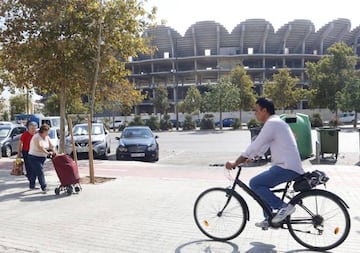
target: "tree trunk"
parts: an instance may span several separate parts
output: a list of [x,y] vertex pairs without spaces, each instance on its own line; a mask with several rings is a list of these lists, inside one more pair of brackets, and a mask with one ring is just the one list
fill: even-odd
[[[65,123],[66,115],[65,117],[66,99],[66,87],[65,83],[62,83],[60,89],[60,138],[59,153],[64,153],[65,149]],[[71,128],[70,131],[72,130]]]
[[357,128],[357,123],[358,119],[357,114],[358,113],[355,109],[355,112],[353,126],[354,129]]
[[240,129],[242,129],[242,110],[240,107],[239,115],[240,125]]
[[96,62],[94,79],[91,88],[91,102],[90,121],[94,120],[93,119],[94,115],[95,99],[96,99],[95,95],[96,87],[98,80],[100,64],[101,56],[101,52],[102,32],[102,26],[101,22],[102,10],[102,1],[100,1],[100,12],[101,14],[99,18],[99,30],[97,46],[97,51]]

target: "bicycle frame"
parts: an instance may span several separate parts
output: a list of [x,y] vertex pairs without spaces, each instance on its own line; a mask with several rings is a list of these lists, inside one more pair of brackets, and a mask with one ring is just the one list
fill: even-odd
[[[272,218],[276,215],[272,212],[272,210],[261,198],[244,183],[239,178],[242,169],[239,165],[238,170],[235,179],[231,188],[231,192],[239,195],[235,190],[236,185],[237,185],[241,188],[257,202],[261,207],[265,213],[268,217]],[[291,182],[287,182],[285,188],[272,190],[272,192],[283,192],[281,200],[282,199],[283,201],[285,197]],[[222,211],[226,208],[231,199],[232,194],[231,193]]]

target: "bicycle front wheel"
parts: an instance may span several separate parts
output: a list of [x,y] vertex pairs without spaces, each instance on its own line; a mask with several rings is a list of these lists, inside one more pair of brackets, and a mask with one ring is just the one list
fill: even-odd
[[203,233],[211,239],[223,241],[230,240],[239,235],[245,227],[247,218],[247,207],[243,200],[236,195],[232,194],[230,189],[218,188],[211,188],[200,194],[195,203],[194,208],[194,217],[196,224],[201,231]]
[[339,246],[348,236],[350,229],[350,218],[346,207],[337,196],[329,192],[321,190],[314,190],[302,193],[295,197],[292,203],[296,208],[296,210],[287,220],[288,228],[290,233],[297,242],[307,248],[314,250],[318,250],[325,251]]

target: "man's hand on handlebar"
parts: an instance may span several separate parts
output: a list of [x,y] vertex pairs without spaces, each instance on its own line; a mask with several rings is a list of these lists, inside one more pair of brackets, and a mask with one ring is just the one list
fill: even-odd
[[251,161],[246,157],[240,156],[235,162],[229,161],[227,161],[225,165],[226,169],[230,170],[235,168],[235,167],[248,162],[249,161]]
[[226,169],[230,170],[234,168],[236,166],[235,162],[233,162],[227,161],[225,165]]

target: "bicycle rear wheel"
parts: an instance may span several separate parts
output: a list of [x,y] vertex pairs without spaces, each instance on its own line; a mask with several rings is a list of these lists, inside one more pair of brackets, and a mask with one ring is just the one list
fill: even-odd
[[307,248],[314,250],[318,250],[325,251],[339,246],[348,236],[350,229],[350,218],[347,209],[341,200],[335,195],[329,192],[322,190],[312,190],[298,195],[290,202],[296,207],[296,211],[287,219],[287,223],[289,231],[292,236],[298,243]]
[[200,194],[195,203],[194,208],[194,217],[196,224],[201,231],[203,233],[211,239],[223,241],[230,240],[239,235],[245,227],[247,219],[247,207],[243,200],[236,195],[230,194],[232,190],[221,188],[211,188]]

